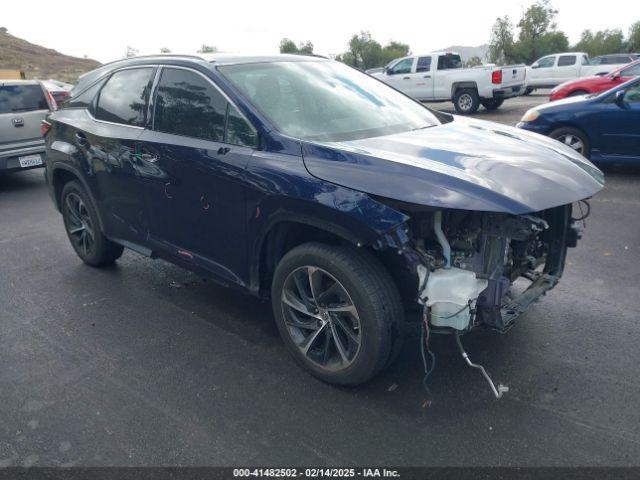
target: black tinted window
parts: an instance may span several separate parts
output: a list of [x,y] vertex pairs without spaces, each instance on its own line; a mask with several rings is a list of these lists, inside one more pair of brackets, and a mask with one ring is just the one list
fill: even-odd
[[431,61],[431,57],[419,57],[418,59],[417,68],[417,72],[426,72],[430,71]]
[[124,70],[114,73],[109,79],[100,92],[95,115],[96,119],[136,126],[143,126],[145,121],[145,114],[151,83],[153,68],[139,68]]
[[560,56],[558,62],[558,66],[567,66],[574,65],[576,62],[577,57],[574,55],[567,55],[565,56]]
[[5,113],[20,112],[49,109],[48,105],[42,89],[39,85],[6,85],[0,87],[0,114]]
[[163,132],[223,142],[227,101],[209,81],[196,73],[179,69],[165,68],[158,86],[155,104],[154,129]]
[[460,55],[446,54],[447,55],[442,55],[438,57],[438,70],[455,69],[462,68],[462,63]]

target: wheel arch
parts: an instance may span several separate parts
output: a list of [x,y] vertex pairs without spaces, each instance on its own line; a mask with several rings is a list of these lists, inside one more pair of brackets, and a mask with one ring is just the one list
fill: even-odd
[[452,84],[451,91],[451,99],[453,99],[457,92],[462,89],[470,89],[468,88],[475,89],[477,93],[478,91],[478,86],[476,82],[472,81],[464,81],[460,82],[455,82]]
[[98,218],[101,231],[104,231],[102,217],[98,205],[89,185],[79,170],[68,164],[59,162],[53,165],[51,175],[51,183],[53,190],[55,207],[61,212],[61,197],[64,186],[71,181],[78,181],[82,186],[94,205]]

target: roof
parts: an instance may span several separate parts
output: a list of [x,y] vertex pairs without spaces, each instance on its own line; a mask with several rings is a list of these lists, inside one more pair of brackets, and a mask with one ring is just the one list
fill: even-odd
[[247,64],[248,63],[266,63],[281,62],[285,61],[290,62],[309,61],[326,60],[326,57],[315,55],[282,54],[272,55],[249,55],[226,53],[215,53],[211,54],[203,54],[202,58],[217,65]]

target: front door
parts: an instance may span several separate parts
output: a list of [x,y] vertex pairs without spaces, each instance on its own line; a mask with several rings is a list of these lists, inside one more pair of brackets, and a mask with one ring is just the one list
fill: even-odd
[[257,141],[255,130],[207,77],[193,70],[173,67],[163,67],[154,98],[153,128],[145,131],[140,138],[140,160],[148,165],[145,181],[151,221],[150,241],[160,249],[207,269],[229,281],[242,283],[238,275],[246,261],[245,229],[244,171]]
[[608,156],[620,156],[620,160],[635,160],[640,159],[640,82],[627,88],[624,97],[623,105],[621,106],[612,101],[606,105],[599,118],[602,138],[603,153]]
[[413,70],[414,57],[408,57],[399,61],[387,70],[383,79],[386,83],[410,96],[413,90],[412,79],[411,75]]

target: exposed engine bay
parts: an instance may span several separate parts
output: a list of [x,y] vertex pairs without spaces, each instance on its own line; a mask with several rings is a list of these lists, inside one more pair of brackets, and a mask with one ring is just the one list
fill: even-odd
[[[415,250],[421,258],[421,264],[417,267],[420,278],[419,297],[430,307],[431,323],[434,327],[448,327],[463,331],[482,324],[505,333],[533,301],[555,286],[562,274],[567,248],[576,245],[579,233],[571,217],[571,204],[528,215],[513,215],[497,213],[448,210],[429,212],[413,212],[410,223],[415,241]],[[531,284],[518,294],[512,291],[513,283],[522,278]]]
[[[460,341],[460,335],[476,327],[485,326],[503,333],[510,329],[518,317],[535,301],[556,285],[563,272],[567,248],[576,246],[580,234],[575,222],[585,219],[585,215],[578,219],[572,218],[572,204],[524,215],[456,210],[419,210],[410,212],[409,229],[402,232],[407,236],[402,252],[418,276],[418,301],[423,308],[421,347],[425,369],[425,383],[435,364],[435,358],[429,349],[429,334],[434,333],[453,333],[462,357],[470,367],[480,370],[498,399],[509,387],[495,385],[483,367],[471,362]],[[427,365],[427,355],[431,356],[431,367]]]

